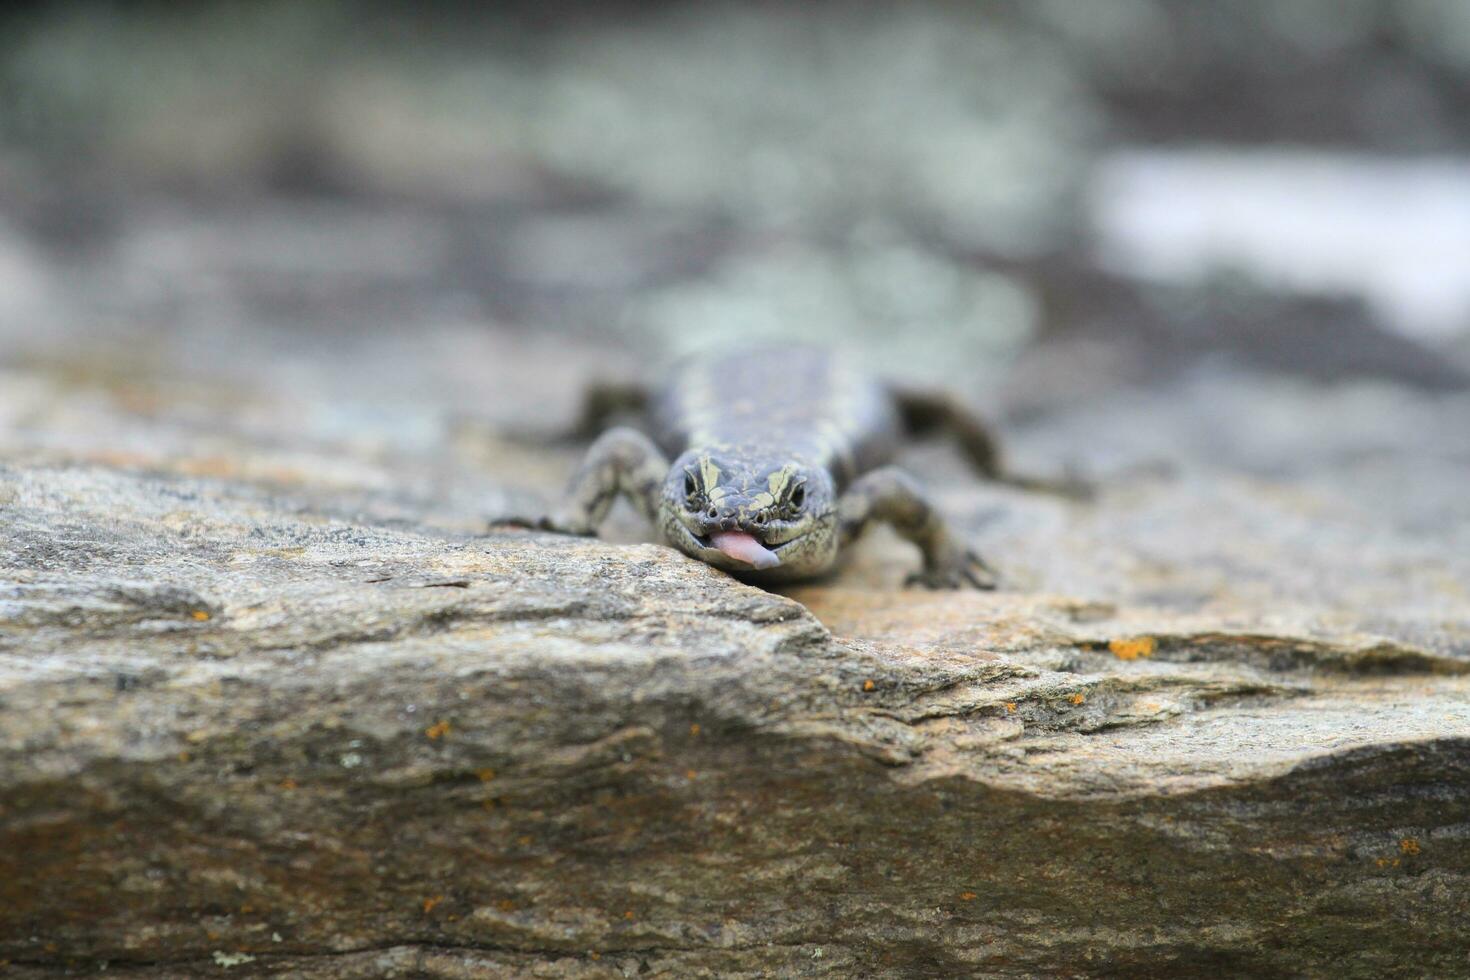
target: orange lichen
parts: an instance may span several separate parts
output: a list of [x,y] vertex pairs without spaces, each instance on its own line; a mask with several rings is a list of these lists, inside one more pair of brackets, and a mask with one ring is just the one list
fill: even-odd
[[1005,702],[1004,707],[1008,714],[1016,712],[1018,706],[1016,702]]
[[513,901],[508,899],[504,899],[497,903],[497,906],[500,911],[507,912],[514,911],[516,907]]
[[697,722],[690,725],[689,731],[690,737],[696,737],[700,735],[701,727]]
[[1079,692],[1070,696],[1068,700],[1075,705],[1082,705],[1085,701],[1085,696]]
[[287,791],[295,790],[298,786],[297,781],[292,778],[288,777],[281,780],[279,784],[278,783],[280,789]]
[[530,846],[532,843],[532,838],[529,836],[522,836],[518,838],[518,844],[522,846]]
[[1108,645],[1109,649],[1117,658],[1127,661],[1151,657],[1156,650],[1157,642],[1151,635],[1133,638],[1122,638],[1111,640]]
[[876,689],[876,683],[870,679],[864,681],[862,689],[866,692],[870,692]]
[[437,722],[425,730],[424,734],[431,740],[437,740],[446,735],[451,731],[451,725],[446,721],[442,720]]
[[685,771],[685,775],[686,779],[691,780],[695,780],[698,776],[697,770],[690,769]]
[[959,897],[961,901],[966,902],[972,901],[977,897],[977,893],[971,891],[961,892]]
[[177,760],[181,763],[186,763],[190,761],[192,755],[187,751],[180,751],[177,755]]
[[628,910],[623,913],[623,918],[626,920],[632,920],[635,918],[635,914],[632,910]]
[[495,778],[496,774],[492,768],[482,768],[477,771],[476,775],[481,782],[490,782]]
[[432,912],[434,908],[444,900],[444,895],[438,895],[425,899],[422,903],[423,913],[428,914]]
[[1419,841],[1415,838],[1410,837],[1400,840],[1400,849],[1403,854],[1410,855],[1416,855],[1420,853],[1421,849]]
[[190,615],[196,621],[203,622],[211,619],[211,615],[207,610],[193,610]]

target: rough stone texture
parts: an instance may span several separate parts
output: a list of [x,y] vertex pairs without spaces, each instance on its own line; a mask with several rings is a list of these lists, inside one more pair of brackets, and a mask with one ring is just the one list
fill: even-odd
[[[870,541],[838,580],[772,596],[659,547],[476,530],[554,488],[576,451],[495,440],[487,423],[460,420],[455,385],[416,390],[423,378],[499,374],[538,355],[512,336],[444,330],[399,347],[382,398],[412,391],[421,420],[373,427],[374,399],[341,390],[339,369],[386,357],[383,339],[346,336],[288,361],[299,388],[272,388],[284,367],[233,339],[179,341],[194,364],[233,364],[231,385],[106,355],[106,346],[34,341],[4,376],[0,623],[0,953],[22,977],[62,969],[281,976],[720,975],[1235,973],[1459,974],[1470,969],[1464,923],[1470,916],[1470,544],[1463,498],[1447,470],[1464,457],[1457,426],[1420,426],[1421,446],[1269,478],[1181,456],[1172,471],[1093,460],[1100,495],[1086,505],[979,487],[940,449],[912,458],[1008,578],[998,594],[904,592],[893,587],[914,558],[892,537]],[[1356,397],[1412,418],[1422,401],[1254,383],[1255,405],[1290,413],[1304,439]],[[1012,438],[1021,456],[1096,422],[1090,414]],[[481,418],[516,417],[516,391],[485,388]],[[456,362],[475,343],[485,355],[474,368]],[[1465,402],[1433,395],[1450,418]]]
[[[27,111],[0,117],[0,959],[6,976],[547,977],[659,976],[1470,976],[1470,329],[1410,336],[1353,301],[1219,281],[1145,285],[1088,236],[1084,185],[1107,136],[1454,150],[1468,118],[1455,3],[1357,4],[1312,45],[1311,21],[1267,1],[1220,8],[1146,2],[873,6],[873,16],[746,5],[602,17],[422,47],[388,15],[364,14],[359,47],[325,66],[316,55],[359,10],[346,4],[227,9],[225,21],[51,17],[0,53],[0,82],[30,83]],[[627,510],[599,543],[486,527],[539,508],[572,468],[576,388],[593,375],[629,376],[667,348],[758,335],[846,343],[900,373],[937,373],[995,416],[1015,466],[1037,474],[1075,470],[1098,488],[1088,503],[981,486],[944,447],[917,447],[906,460],[1005,578],[996,594],[901,591],[915,556],[891,535],[875,534],[835,579],[772,595],[654,545]],[[5,138],[30,126],[48,146],[18,149]]]

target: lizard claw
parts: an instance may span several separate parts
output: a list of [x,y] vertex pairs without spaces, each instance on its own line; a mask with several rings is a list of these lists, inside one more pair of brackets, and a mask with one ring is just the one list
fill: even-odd
[[535,524],[536,529],[560,534],[585,537],[596,536],[596,529],[584,519],[580,519],[559,514],[551,514],[541,517]]
[[917,586],[934,590],[955,590],[965,588],[980,590],[994,590],[999,584],[998,574],[973,550],[965,549],[956,553],[949,559],[910,575],[904,584],[909,587]]

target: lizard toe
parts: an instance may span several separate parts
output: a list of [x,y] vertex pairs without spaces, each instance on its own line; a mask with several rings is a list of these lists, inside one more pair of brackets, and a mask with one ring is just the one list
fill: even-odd
[[973,589],[987,591],[997,589],[999,582],[997,574],[975,552],[967,550],[953,560],[911,574],[906,580],[906,586],[940,590]]

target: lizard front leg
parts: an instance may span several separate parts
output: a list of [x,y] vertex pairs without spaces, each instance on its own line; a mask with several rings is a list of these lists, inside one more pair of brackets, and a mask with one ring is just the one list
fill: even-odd
[[870,522],[879,521],[890,524],[899,535],[917,545],[923,556],[924,570],[909,577],[909,584],[919,584],[931,588],[958,588],[966,585],[981,589],[992,589],[996,585],[994,574],[977,555],[955,536],[912,478],[897,467],[884,467],[866,474],[855,482],[838,502],[843,543],[848,544],[860,536]]
[[651,522],[656,517],[662,484],[668,473],[670,464],[659,450],[645,435],[631,428],[619,427],[606,432],[594,442],[572,477],[562,500],[554,512],[537,523],[542,529],[581,535],[595,535],[618,495],[626,496]]

